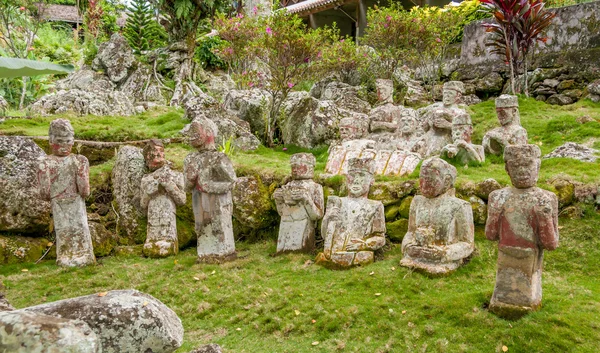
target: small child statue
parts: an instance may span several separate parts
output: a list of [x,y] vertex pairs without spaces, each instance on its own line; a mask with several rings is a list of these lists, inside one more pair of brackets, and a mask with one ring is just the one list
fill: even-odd
[[457,173],[456,168],[438,157],[433,157],[423,162],[420,172],[420,186],[422,195],[415,196],[410,206],[408,230],[402,242],[403,258],[400,265],[418,269],[433,274],[445,274],[455,270],[464,263],[474,250],[474,226],[471,205],[466,201],[456,198],[454,186]]
[[172,170],[164,158],[164,147],[161,141],[153,139],[148,142],[143,150],[144,160],[150,172],[141,179],[141,198],[140,203],[148,218],[147,227],[147,237],[143,249],[144,255],[150,257],[165,257],[177,254],[179,249],[176,222],[176,206],[185,204],[186,198],[183,174]]
[[57,266],[72,267],[90,265],[96,262],[87,219],[85,200],[90,194],[89,177],[89,162],[85,156],[71,153],[74,142],[74,131],[69,121],[65,119],[57,119],[51,122],[49,130],[49,141],[52,154],[46,157],[39,165],[38,178],[41,196],[44,200],[51,201],[54,229],[56,234]]
[[494,191],[489,196],[486,236],[489,240],[498,241],[498,253],[496,283],[489,307],[490,311],[507,318],[517,318],[529,312],[540,308],[542,296],[542,267],[544,250],[553,250],[557,248],[559,239],[558,222],[558,199],[554,193],[536,187],[541,161],[540,162],[541,151],[537,145],[509,145],[504,148],[505,167],[513,186]]
[[217,126],[210,120],[203,118],[193,120],[189,127],[190,143],[198,151],[188,154],[184,161],[185,188],[187,192],[192,192],[192,198],[196,232],[198,236],[197,249],[199,262],[221,262],[231,260],[236,258],[232,221],[232,214],[233,208],[231,191],[236,180],[236,175],[231,161],[226,154],[216,151],[215,138],[217,134]]
[[383,202],[368,199],[369,190],[374,180],[374,161],[369,158],[351,158],[348,163],[348,172],[346,181],[348,192],[348,197],[329,196],[326,211],[322,224],[321,233],[324,239],[324,251],[317,256],[316,263],[327,267],[342,269],[349,268],[353,266],[366,265],[374,262],[374,251],[382,248],[385,244],[385,235],[386,231]]
[[294,251],[307,252],[314,251],[316,222],[323,217],[324,207],[324,200],[323,187],[312,180],[314,176],[315,158],[311,153],[298,153],[291,157],[292,180],[275,191],[273,195],[281,220],[277,245],[277,253]]

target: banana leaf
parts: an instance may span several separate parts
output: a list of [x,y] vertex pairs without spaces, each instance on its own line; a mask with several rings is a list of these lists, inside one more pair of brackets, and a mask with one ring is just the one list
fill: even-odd
[[14,58],[0,57],[0,78],[10,78],[26,76],[28,77],[40,75],[53,74],[66,74],[74,71],[74,65],[62,65],[39,61]]

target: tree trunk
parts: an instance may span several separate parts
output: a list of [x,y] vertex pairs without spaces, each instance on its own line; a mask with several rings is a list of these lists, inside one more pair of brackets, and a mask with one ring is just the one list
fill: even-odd
[[19,105],[19,110],[20,110],[24,109],[24,104],[27,88],[27,77],[25,76],[23,77],[22,78],[22,90]]

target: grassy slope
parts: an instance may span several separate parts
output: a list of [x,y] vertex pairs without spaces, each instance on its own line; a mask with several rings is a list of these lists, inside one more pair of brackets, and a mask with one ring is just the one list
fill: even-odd
[[114,289],[134,288],[151,294],[175,310],[185,326],[185,344],[178,352],[186,352],[197,346],[211,342],[219,343],[230,352],[499,352],[504,344],[512,352],[596,352],[600,336],[600,271],[597,265],[600,259],[600,239],[594,235],[600,227],[600,216],[596,215],[584,220],[561,220],[561,247],[555,251],[546,253],[544,279],[544,305],[541,311],[514,322],[499,319],[484,309],[493,291],[497,251],[495,243],[486,241],[480,228],[475,236],[478,252],[471,262],[449,277],[430,278],[398,266],[402,254],[398,245],[385,255],[385,259],[370,266],[349,271],[331,271],[310,264],[311,255],[270,256],[275,250],[274,242],[252,244],[238,243],[240,259],[224,265],[195,264],[195,250],[189,249],[175,257],[160,260],[137,258],[104,257],[98,266],[81,269],[59,269],[50,260],[38,265],[13,265],[0,268],[8,299],[18,308],[45,302]]

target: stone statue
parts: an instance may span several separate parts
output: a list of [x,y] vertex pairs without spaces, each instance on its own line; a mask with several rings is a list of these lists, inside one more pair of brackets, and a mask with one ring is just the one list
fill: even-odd
[[520,124],[520,118],[518,106],[518,96],[502,95],[495,100],[497,116],[501,126],[492,130],[487,132],[484,136],[482,143],[486,153],[496,155],[502,154],[505,147],[509,145],[523,144],[527,144],[527,131]]
[[460,114],[467,114],[466,111],[458,106],[464,91],[464,84],[459,81],[450,81],[443,84],[443,104],[441,107],[436,103],[426,110],[423,128],[425,132],[421,139],[412,146],[412,151],[418,153],[424,158],[435,156],[439,156],[444,146],[452,143],[451,135],[453,118]]
[[65,119],[57,119],[51,122],[49,130],[49,141],[52,154],[43,159],[39,166],[38,177],[41,198],[51,202],[54,228],[56,235],[57,263],[60,266],[70,267],[83,266],[95,263],[95,259],[91,237],[88,225],[86,207],[84,199],[90,195],[89,176],[89,162],[85,156],[70,153],[74,142],[74,131],[69,121]]
[[195,218],[195,225],[198,238],[197,249],[199,262],[221,262],[236,258],[232,224],[232,198],[231,193],[236,179],[236,175],[232,164],[228,157],[223,153],[216,151],[215,140],[217,133],[217,127],[213,122],[207,119],[196,119],[189,125],[190,143],[198,151],[188,154],[184,161],[185,190],[192,193],[193,210]]
[[374,251],[382,248],[385,244],[385,233],[386,229],[383,203],[368,199],[369,190],[374,180],[373,175],[374,163],[372,159],[360,158],[354,158],[349,161],[347,180],[348,197],[329,196],[327,203],[326,213],[322,223],[321,233],[324,239],[324,251],[317,256],[316,263],[329,267],[341,269],[359,265],[366,265],[374,261]]
[[341,143],[335,145],[331,145],[329,149],[329,155],[325,171],[326,174],[335,175],[346,175],[348,166],[348,160],[352,158],[371,156],[371,159],[375,157],[376,152],[371,149],[374,147],[374,141],[365,139],[364,138],[368,132],[369,124],[368,119],[364,119],[358,116],[341,119],[339,128]]
[[393,103],[393,97],[394,89],[393,80],[389,79],[376,79],[375,82],[378,102],[384,104],[389,103]]
[[445,146],[442,150],[441,154],[449,159],[453,159],[464,165],[467,165],[472,162],[479,163],[483,163],[485,160],[484,148],[480,145],[475,145],[471,143],[471,137],[473,129],[470,116],[466,113],[455,116],[452,123],[452,135],[453,143]]
[[513,186],[494,191],[489,195],[488,216],[485,233],[488,240],[499,241],[496,283],[489,307],[490,311],[509,318],[516,318],[528,312],[537,310],[541,305],[542,293],[541,280],[542,272],[543,250],[553,250],[557,248],[559,239],[558,224],[558,199],[554,193],[536,187],[541,161],[540,162],[541,151],[537,145],[508,145],[504,151],[505,168],[511,179]]
[[315,162],[315,157],[309,153],[298,153],[291,157],[292,180],[275,191],[273,195],[281,220],[277,245],[277,253],[292,251],[298,251],[309,252],[314,250],[316,222],[323,217],[324,207],[324,198],[322,186],[313,181]]
[[148,219],[147,226],[147,235],[143,250],[144,255],[151,257],[164,257],[177,254],[179,249],[176,222],[176,205],[185,205],[186,195],[184,188],[184,179],[182,174],[171,170],[164,157],[164,146],[160,140],[150,140],[143,150],[144,160],[151,173],[144,176],[141,182],[141,198],[140,203],[142,208],[147,214]]
[[400,265],[423,270],[432,274],[443,274],[453,271],[463,264],[474,250],[474,226],[471,205],[466,201],[456,198],[454,186],[457,173],[456,168],[439,158],[433,157],[423,162],[420,172],[420,181],[421,195],[415,196],[410,206],[408,230],[402,242],[403,258]]

